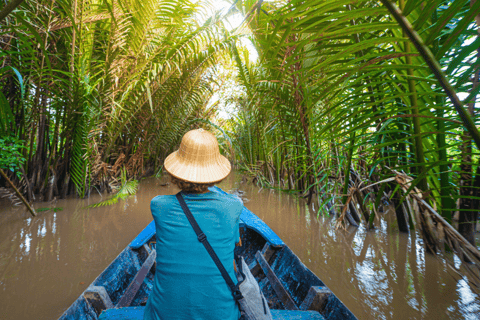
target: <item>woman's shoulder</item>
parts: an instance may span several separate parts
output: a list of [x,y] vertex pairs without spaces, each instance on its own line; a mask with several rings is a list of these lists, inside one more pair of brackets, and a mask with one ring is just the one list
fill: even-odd
[[241,199],[237,196],[232,194],[217,194],[218,199],[221,201],[221,205],[223,209],[229,209],[234,211],[235,212],[241,212],[243,208],[243,203]]
[[226,202],[229,202],[239,204],[243,206],[243,203],[241,199],[237,196],[233,194],[227,193],[221,193],[215,190],[209,189],[211,190],[211,194],[215,195],[217,198]]
[[[187,202],[191,200],[213,200],[220,201],[222,206],[235,207],[243,208],[243,204],[242,200],[238,196],[231,194],[224,194],[213,191],[207,194],[189,194],[183,195]],[[154,197],[151,201],[151,208],[167,207],[174,203],[178,203],[178,200],[176,199],[176,195],[159,195]]]
[[175,201],[176,201],[175,195],[157,195],[159,196],[155,196],[151,201],[151,207],[166,205],[173,203]]

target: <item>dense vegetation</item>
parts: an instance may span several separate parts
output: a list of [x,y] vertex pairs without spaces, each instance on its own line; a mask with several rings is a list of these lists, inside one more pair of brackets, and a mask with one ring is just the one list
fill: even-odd
[[[202,18],[202,6],[186,1],[76,1],[28,1],[2,21],[1,79],[2,91],[0,98],[2,114],[1,134],[9,136],[18,144],[26,147],[21,150],[25,163],[20,158],[15,165],[24,175],[30,200],[35,193],[49,201],[54,193],[63,196],[74,191],[83,198],[95,185],[101,190],[109,187],[109,182],[120,174],[120,168],[125,167],[130,176],[151,172],[176,145],[181,134],[190,127],[190,120],[198,118],[208,119],[211,112],[204,107],[212,93],[206,71],[214,61],[214,53],[227,47],[233,40],[219,32],[222,28],[220,16]],[[202,25],[197,24],[199,19],[204,20]]]
[[[206,126],[217,132],[223,148],[241,169],[253,176],[258,183],[278,188],[299,191],[322,211],[334,212],[354,225],[360,223],[361,217],[373,228],[378,205],[384,200],[391,200],[395,205],[400,231],[420,228],[429,252],[443,251],[446,245],[467,261],[480,261],[473,236],[480,196],[480,171],[478,152],[477,110],[480,69],[480,1],[400,0],[397,5],[415,33],[409,33],[387,1],[233,1],[230,10],[215,11],[215,6],[205,2],[170,0],[38,0],[24,2],[0,22],[0,116],[0,143],[9,147],[2,148],[0,164],[23,189],[30,201],[37,194],[45,200],[72,193],[85,197],[93,187],[109,190],[124,167],[129,177],[158,173],[165,156],[174,149],[185,131],[196,126]],[[244,22],[234,29],[225,26],[226,18],[240,13]],[[222,105],[232,110],[231,119],[219,119],[217,112]],[[449,226],[456,212],[459,229],[466,242]],[[246,39],[259,55],[256,61],[249,58]],[[450,83],[445,89],[439,81],[443,75]],[[218,103],[211,103],[214,95],[221,96]]]

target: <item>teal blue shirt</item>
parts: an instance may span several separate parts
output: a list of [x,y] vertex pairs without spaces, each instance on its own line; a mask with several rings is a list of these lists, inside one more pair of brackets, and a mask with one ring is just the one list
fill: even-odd
[[[155,221],[157,242],[156,247],[157,253],[154,285],[146,306],[144,320],[238,320],[240,316],[238,308],[226,283],[221,274],[203,245],[198,241],[195,233],[174,195],[154,197],[151,202],[151,211]],[[239,220],[243,205],[239,199],[231,195],[224,195],[214,192],[210,192],[203,194],[182,194],[191,212],[232,279],[237,283],[233,265],[235,243],[239,241]]]

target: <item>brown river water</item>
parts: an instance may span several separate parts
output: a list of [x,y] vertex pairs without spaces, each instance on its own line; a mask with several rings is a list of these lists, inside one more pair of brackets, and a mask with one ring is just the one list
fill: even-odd
[[[241,190],[245,205],[267,223],[299,257],[344,303],[360,319],[480,319],[480,295],[470,288],[466,280],[460,277],[454,278],[444,261],[425,253],[419,235],[399,234],[392,211],[386,211],[378,228],[368,232],[362,227],[336,231],[331,217],[319,215],[302,199],[288,194],[272,190],[261,189],[249,183],[243,182],[240,174],[232,174],[218,186],[227,191]],[[98,192],[87,199],[62,199],[54,203],[36,203],[35,207],[61,207],[62,211],[41,212],[36,218],[31,218],[22,207],[13,207],[5,199],[0,204],[0,320],[43,319],[57,319],[102,271],[152,219],[149,209],[150,200],[158,194],[174,194],[177,190],[172,185],[162,186],[164,180],[149,178],[141,181],[137,194],[110,206],[97,208],[84,208],[102,199]]]

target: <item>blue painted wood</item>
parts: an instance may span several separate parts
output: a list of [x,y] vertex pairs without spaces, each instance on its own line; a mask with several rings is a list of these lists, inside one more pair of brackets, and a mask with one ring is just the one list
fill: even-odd
[[319,313],[315,311],[306,311],[286,310],[271,310],[272,318],[276,320],[325,320],[325,318]]
[[65,311],[59,319],[60,320],[88,320],[97,319],[97,314],[93,308],[82,295],[70,306],[70,308]]
[[[275,274],[295,301],[297,305],[301,305],[307,294],[311,286],[321,286],[327,288],[323,282],[310,270],[309,270],[289,248],[286,246],[277,252],[277,257],[271,266],[271,267]],[[342,302],[333,294],[330,295],[322,312],[322,315],[329,320],[337,320],[356,319],[352,312],[344,306]]]
[[[244,207],[240,217],[242,223],[248,227],[258,232],[270,244],[275,247],[280,247],[284,245],[283,240],[262,220],[257,216],[245,207]],[[216,192],[223,194],[228,194],[218,187],[214,186],[214,187],[210,188],[211,191]]]
[[143,246],[146,242],[154,236],[156,232],[155,224],[153,220],[152,222],[148,224],[146,228],[131,242],[129,246],[133,249],[138,249]]
[[[103,311],[100,316],[98,320],[143,320],[144,311],[145,307],[126,307],[128,308],[111,309]],[[302,311],[280,310],[271,310],[273,320],[326,320],[318,312],[312,311]]]
[[270,244],[275,247],[280,247],[285,245],[282,239],[266,224],[257,216],[245,207],[244,208],[241,214],[241,220],[247,227],[256,231]]
[[125,307],[127,308],[110,309],[103,311],[100,315],[98,319],[99,320],[143,320],[144,313],[145,307]]

